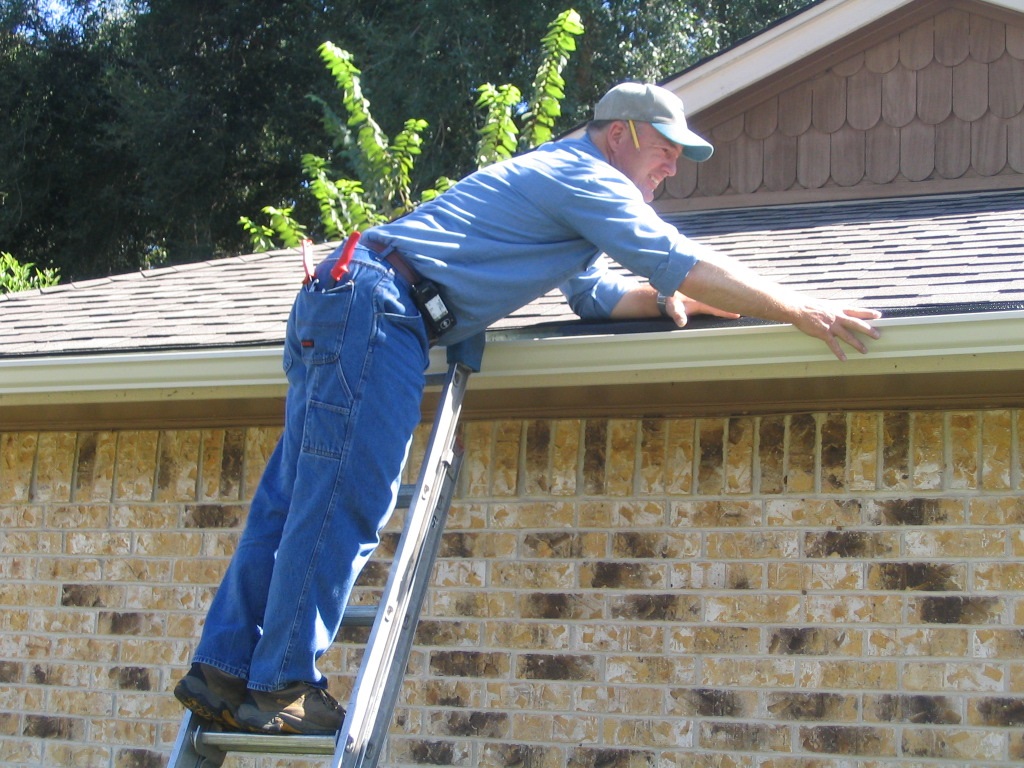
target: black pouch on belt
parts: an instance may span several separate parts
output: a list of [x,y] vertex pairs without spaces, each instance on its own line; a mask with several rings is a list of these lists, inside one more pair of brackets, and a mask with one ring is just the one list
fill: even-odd
[[412,298],[421,312],[429,328],[435,337],[439,337],[456,325],[456,319],[446,306],[439,292],[437,285],[430,280],[420,279],[412,288]]

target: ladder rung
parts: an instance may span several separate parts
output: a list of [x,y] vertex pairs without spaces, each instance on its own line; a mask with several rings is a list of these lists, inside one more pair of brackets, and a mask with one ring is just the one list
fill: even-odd
[[345,608],[342,620],[342,626],[349,627],[371,627],[377,614],[378,606],[374,605],[364,605],[354,606],[350,605]]
[[412,503],[415,490],[415,485],[411,484],[403,484],[400,487],[397,499],[396,506],[397,509],[406,509],[410,507]]
[[336,735],[315,736],[297,735],[270,735],[212,731],[199,729],[195,736],[197,745],[213,747],[224,752],[239,752],[269,754],[326,755],[332,755],[336,747]]

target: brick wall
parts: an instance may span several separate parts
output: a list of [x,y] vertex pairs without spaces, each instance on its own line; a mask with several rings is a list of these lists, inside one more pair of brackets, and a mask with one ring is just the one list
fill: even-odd
[[[385,759],[386,765],[609,768],[708,766],[866,766],[1017,765],[1024,759],[1024,434],[1024,410],[802,414],[760,417],[466,422],[467,459]],[[50,766],[149,768],[165,764],[181,713],[169,691],[185,668],[206,607],[244,521],[247,501],[278,432],[256,429],[0,434],[0,768]],[[323,660],[336,695],[347,696],[366,630],[349,630]],[[355,595],[366,603],[383,584],[395,525]],[[324,762],[230,757],[225,766],[320,765]]]

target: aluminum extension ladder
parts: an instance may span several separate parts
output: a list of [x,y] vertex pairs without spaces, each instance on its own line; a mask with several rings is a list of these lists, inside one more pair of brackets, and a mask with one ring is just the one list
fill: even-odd
[[167,768],[217,768],[230,752],[266,755],[332,755],[330,768],[376,768],[399,695],[423,601],[428,585],[462,460],[462,449],[455,436],[470,369],[457,362],[449,367],[416,485],[402,487],[398,503],[409,508],[384,592],[378,606],[348,606],[341,626],[373,626],[351,695],[342,729],[334,736],[270,735],[218,731],[186,710],[173,748]]

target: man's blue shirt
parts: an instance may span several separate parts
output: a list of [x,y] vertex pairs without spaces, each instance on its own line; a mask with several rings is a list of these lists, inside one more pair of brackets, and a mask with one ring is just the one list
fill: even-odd
[[560,140],[471,174],[439,197],[397,220],[370,230],[364,236],[375,242],[396,247],[421,275],[439,284],[444,300],[457,319],[457,325],[443,337],[441,344],[451,345],[484,331],[490,324],[553,289],[560,286],[574,312],[586,319],[606,319],[620,298],[637,283],[608,271],[600,254],[604,253],[632,272],[645,277],[662,293],[675,292],[704,249],[661,219],[630,180],[610,165],[589,137]]

